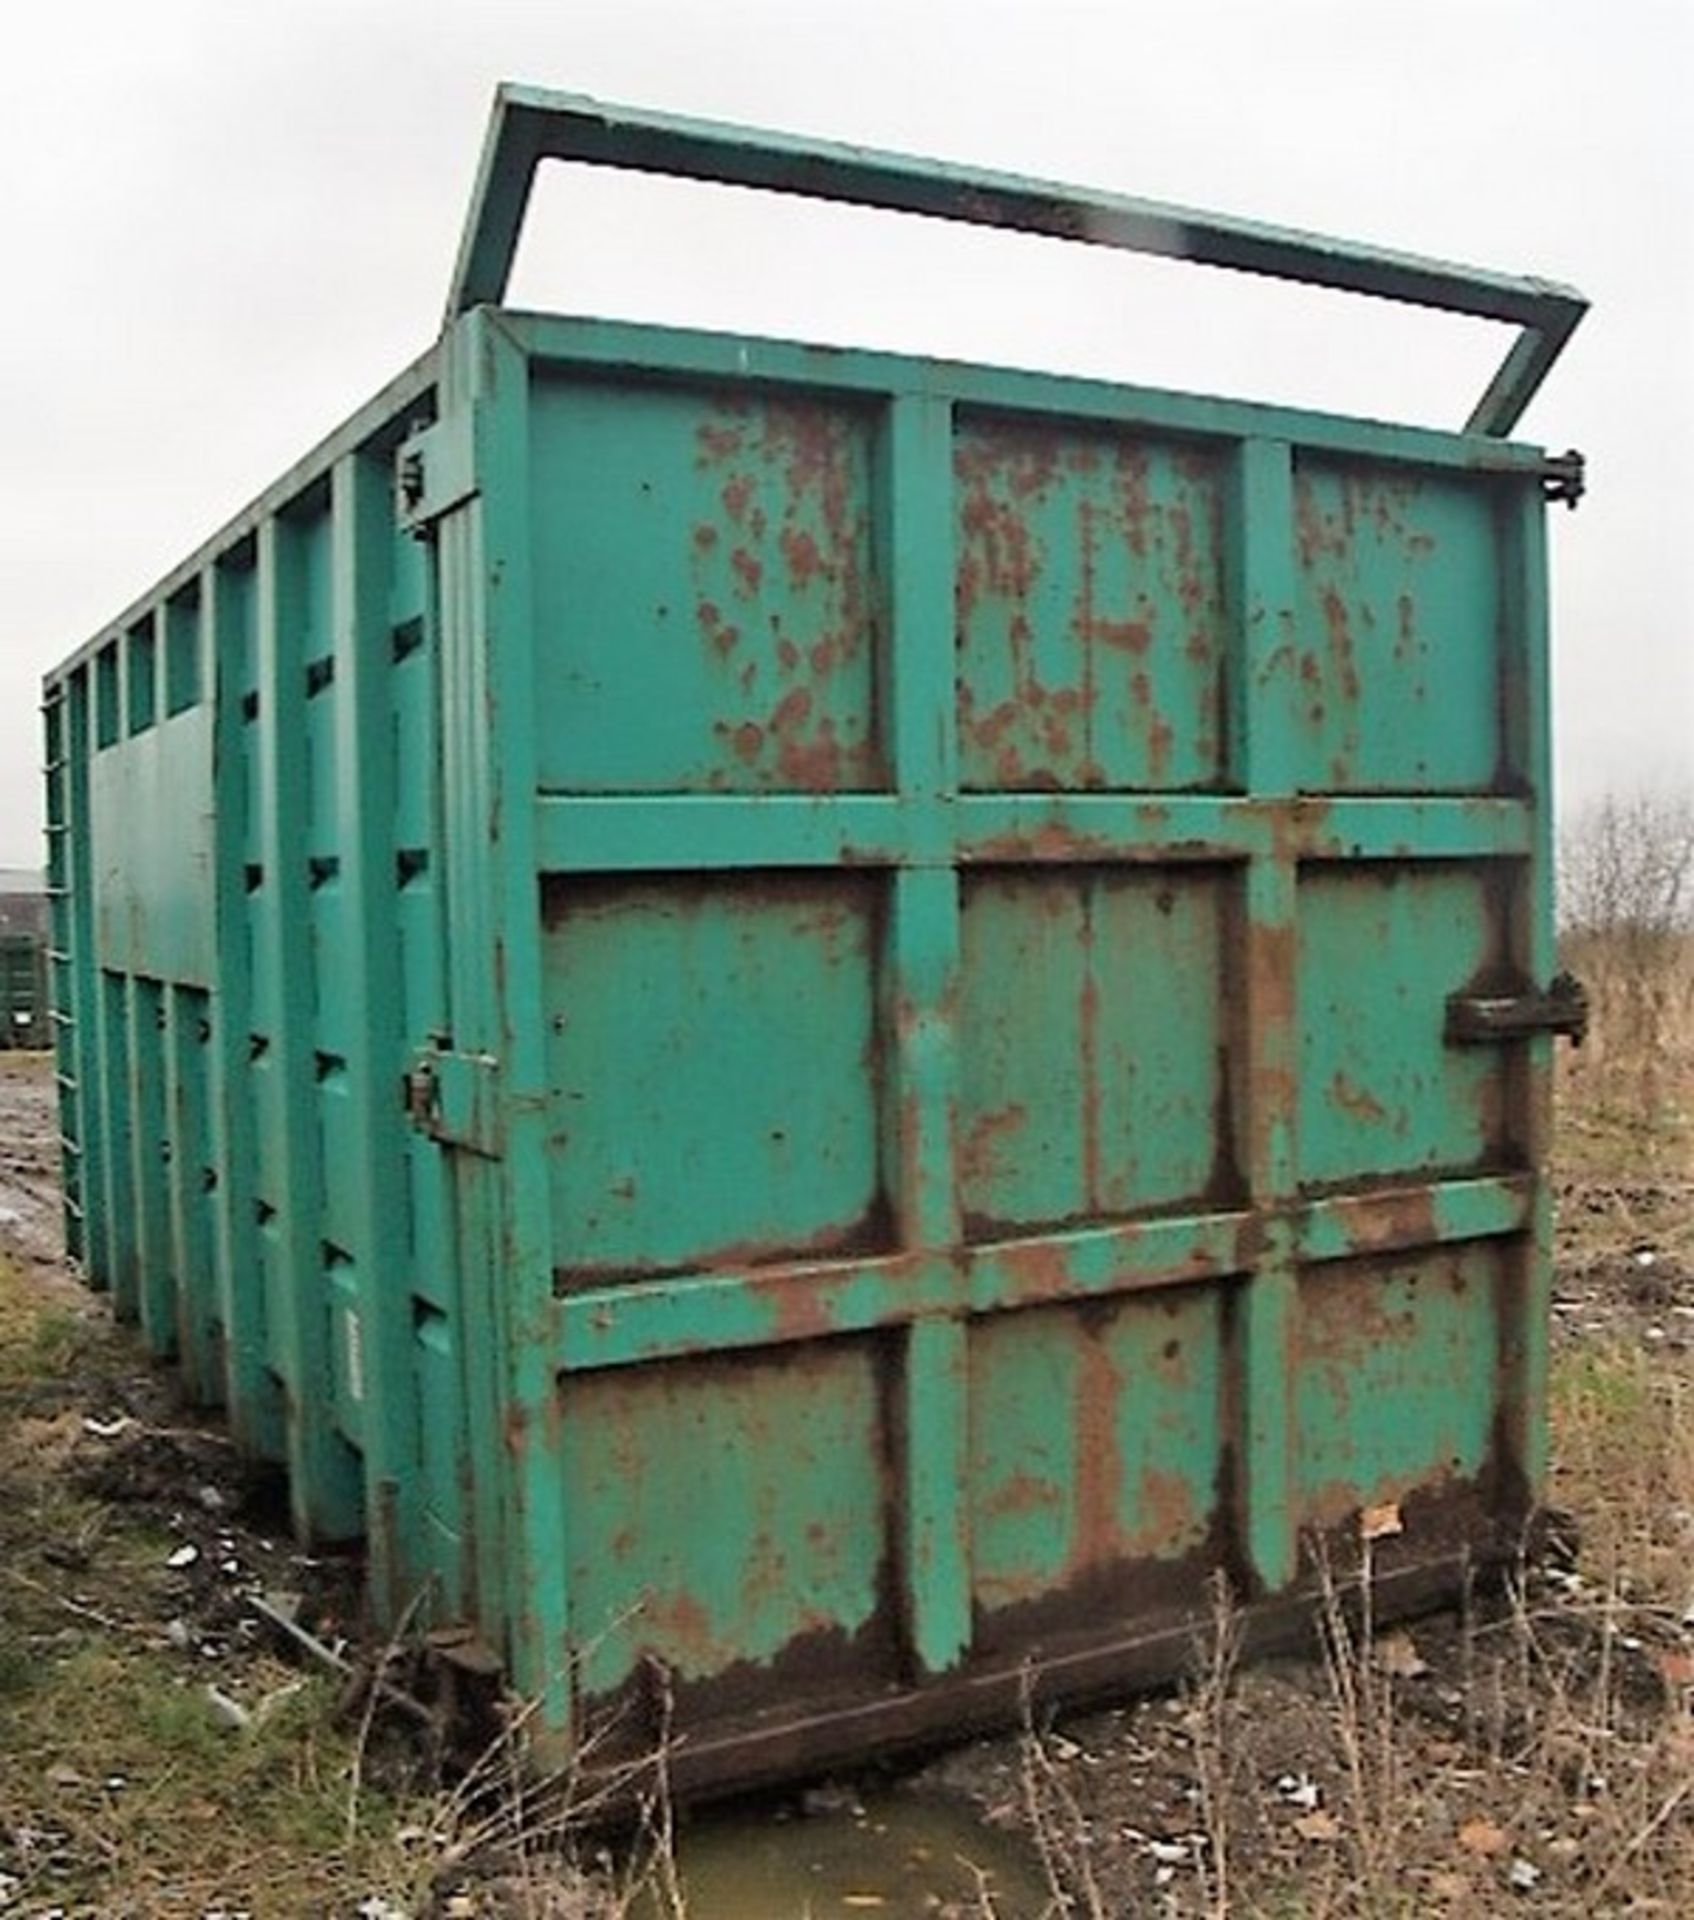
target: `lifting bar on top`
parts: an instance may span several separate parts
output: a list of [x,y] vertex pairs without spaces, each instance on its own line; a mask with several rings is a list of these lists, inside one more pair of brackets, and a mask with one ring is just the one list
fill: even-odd
[[584,97],[506,83],[499,89],[454,273],[446,320],[504,297],[537,163],[549,158],[719,182],[1030,232],[1271,276],[1514,324],[1522,330],[1464,426],[1468,433],[1500,437],[1510,434],[1587,309],[1585,297],[1568,287],[1120,195],[836,143],[600,104]]

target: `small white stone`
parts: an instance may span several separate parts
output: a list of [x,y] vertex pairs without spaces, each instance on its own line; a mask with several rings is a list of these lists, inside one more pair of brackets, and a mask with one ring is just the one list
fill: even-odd
[[1526,1893],[1533,1891],[1542,1876],[1539,1868],[1526,1859],[1520,1857],[1513,1860],[1509,1872],[1509,1883],[1515,1891]]

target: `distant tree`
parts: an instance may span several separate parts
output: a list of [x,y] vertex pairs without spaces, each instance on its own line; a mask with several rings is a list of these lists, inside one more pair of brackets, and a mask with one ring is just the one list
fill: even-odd
[[1607,794],[1575,810],[1561,833],[1559,844],[1559,901],[1561,925],[1572,934],[1599,934],[1653,941],[1694,928],[1694,794],[1644,790],[1628,794]]

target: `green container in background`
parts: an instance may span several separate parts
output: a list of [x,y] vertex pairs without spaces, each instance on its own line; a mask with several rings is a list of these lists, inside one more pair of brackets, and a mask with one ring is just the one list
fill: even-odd
[[[367,1540],[374,1615],[459,1625],[527,1697],[547,1755],[625,1752],[668,1734],[680,1791],[770,1778],[1017,1716],[1023,1679],[1063,1700],[1181,1668],[1219,1568],[1268,1634],[1300,1621],[1323,1557],[1370,1537],[1380,1612],[1455,1590],[1469,1567],[1515,1553],[1544,1475],[1550,1044],[1577,1016],[1551,972],[1545,508],[1580,489],[1580,462],[1504,439],[1584,308],[1568,291],[1067,188],[503,89],[439,345],[46,682],[50,839],[68,1233],[90,1276],[255,1453],[285,1461],[302,1537]],[[1163,253],[1505,320],[1518,342],[1463,431],[1443,433],[1094,382],[506,310],[500,304],[534,168],[545,157],[658,170]]]
[[50,1045],[45,938],[32,932],[0,933],[0,1049],[41,1049]]

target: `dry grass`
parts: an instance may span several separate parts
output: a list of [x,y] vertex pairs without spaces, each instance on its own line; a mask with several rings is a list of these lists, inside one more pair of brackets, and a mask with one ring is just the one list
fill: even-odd
[[[80,1492],[73,1467],[89,1439],[82,1420],[100,1408],[85,1398],[86,1385],[125,1360],[99,1316],[0,1261],[0,1863],[16,1903],[55,1902],[77,1912],[199,1913],[223,1904],[279,1912],[349,1912],[359,1898],[400,1892],[411,1871],[397,1840],[400,1806],[377,1792],[364,1795],[354,1832],[346,1833],[345,1796],[354,1742],[333,1720],[329,1685],[262,1656],[202,1673],[168,1636],[178,1599],[165,1564],[175,1542],[145,1517]],[[222,1724],[206,1686],[216,1682],[252,1719],[239,1733]]]
[[[153,1501],[124,1502],[87,1491],[89,1464],[109,1466],[109,1444],[85,1423],[160,1387],[97,1305],[51,1269],[25,1273],[0,1258],[0,1912],[95,1915],[405,1916],[459,1912],[537,1920],[681,1920],[665,1795],[650,1793],[646,1824],[616,1864],[589,1872],[578,1859],[584,1808],[576,1779],[536,1780],[525,1759],[526,1714],[513,1713],[484,1752],[448,1779],[423,1778],[414,1726],[388,1723],[374,1684],[355,1697],[341,1675],[303,1669],[262,1644],[227,1633],[228,1598],[196,1589],[168,1563],[181,1541]],[[244,1558],[257,1545],[226,1515]],[[220,1618],[215,1632],[194,1615],[210,1603]],[[180,1497],[193,1501],[194,1475],[184,1474]],[[367,1682],[384,1663],[376,1650]]]

